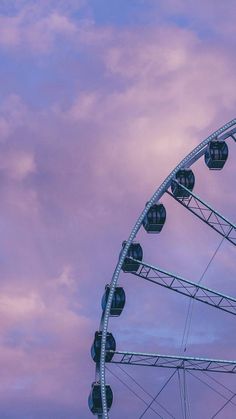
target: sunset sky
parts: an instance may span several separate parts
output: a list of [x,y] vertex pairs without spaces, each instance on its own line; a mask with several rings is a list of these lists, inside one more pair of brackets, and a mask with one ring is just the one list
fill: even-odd
[[[94,364],[90,356],[90,347],[101,317],[101,299],[106,283],[110,282],[123,240],[127,239],[133,224],[154,191],[178,162],[202,140],[226,122],[236,117],[236,15],[235,0],[198,0],[0,0],[0,227],[0,419],[89,419],[93,417],[87,407],[87,399],[94,376]],[[181,343],[188,304],[187,299],[128,274],[122,274],[120,282],[126,291],[127,303],[121,317],[111,320],[109,327],[116,339],[117,349],[168,354],[182,354]],[[166,196],[162,199],[167,211],[167,220],[161,235],[150,236],[141,231],[138,237],[144,252],[144,260],[195,281],[199,279],[220,241],[221,237]],[[195,302],[186,355],[236,359],[234,316]],[[223,172],[209,172],[202,159],[193,168],[196,178],[195,192],[230,219],[236,222],[235,171],[236,145],[231,139],[229,158]],[[227,401],[197,379],[204,380],[228,399],[232,394],[205,375],[187,376],[188,392],[193,419],[209,419]],[[236,296],[235,248],[224,240],[202,283],[231,296]],[[110,419],[137,419],[147,406],[107,371],[107,381],[113,388],[114,401]],[[170,375],[171,371],[128,366],[125,370],[154,397]],[[158,400],[177,419],[182,418],[177,375]],[[148,402],[150,398],[114,364],[108,368]],[[236,405],[229,404],[216,418],[235,419]],[[236,377],[213,376],[235,392]],[[156,404],[156,409],[163,418],[171,417]],[[144,419],[157,417],[153,411],[148,411]]]

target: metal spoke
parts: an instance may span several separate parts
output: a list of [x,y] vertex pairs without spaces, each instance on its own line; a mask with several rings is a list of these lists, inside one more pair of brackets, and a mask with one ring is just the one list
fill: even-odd
[[216,417],[225,407],[229,404],[236,395],[236,393],[233,395],[232,395],[230,399],[226,402],[224,404],[211,418],[212,419]]
[[162,419],[164,418],[154,409],[155,408],[149,407],[149,403],[144,399],[129,386],[117,375],[106,366],[106,368],[109,372],[112,375],[119,381],[131,392],[140,400],[147,406],[158,416]]
[[171,373],[171,375],[167,380],[160,390],[159,390],[157,394],[149,404],[142,414],[140,415],[139,419],[143,418],[143,417],[147,411],[151,408],[151,405],[155,402],[158,397],[168,384],[171,380],[175,374],[176,373],[176,369],[172,375]]
[[[181,345],[182,348],[184,344],[184,351],[186,351],[187,347],[188,340],[190,332],[191,322],[192,322],[194,298],[189,300],[188,310],[185,323],[183,335]],[[204,277],[206,273],[214,259],[222,244],[225,238],[223,237],[220,242],[213,254],[207,265],[202,274],[197,284],[200,284]]]
[[[214,392],[219,395],[223,398],[228,401],[228,397],[227,397],[219,391],[217,390],[211,385],[207,382],[205,381],[201,378],[196,375],[192,371],[188,371],[188,375],[189,374],[197,380],[199,381],[209,388]],[[219,385],[222,386],[222,384],[218,381],[214,379],[211,375],[206,372],[202,372],[206,375]],[[230,403],[236,406],[236,405],[232,400]],[[234,393],[225,387],[227,390],[231,392],[231,394],[235,394]]]
[[[153,396],[148,392],[147,391],[144,387],[137,382],[132,375],[131,375],[123,368],[119,365],[116,366],[127,376],[143,391],[146,395],[152,399],[153,399]],[[171,418],[175,419],[175,418],[161,403],[156,400],[155,399],[155,403],[165,411]]]
[[[148,281],[172,290],[196,300],[232,314],[236,315],[236,299],[232,297],[223,294],[201,285],[188,280],[159,268],[137,260],[140,266],[137,272],[132,272],[133,275],[140,277]],[[136,259],[128,258],[134,261]]]
[[113,354],[113,359],[109,362],[119,364],[134,365],[155,367],[170,368],[190,370],[199,371],[204,371],[222,373],[236,373],[236,360],[221,360],[204,358],[194,357],[176,356],[155,354],[120,351],[107,351]]
[[168,190],[165,192],[169,195],[209,226],[230,242],[236,246],[236,226],[222,215],[201,199],[195,194],[191,191],[182,185],[175,181],[172,181],[178,184],[178,188],[179,188],[188,192],[189,197],[176,197]]

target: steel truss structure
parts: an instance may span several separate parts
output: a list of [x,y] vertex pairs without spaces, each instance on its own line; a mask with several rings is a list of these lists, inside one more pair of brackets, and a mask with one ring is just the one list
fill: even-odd
[[137,276],[155,284],[169,289],[191,298],[209,305],[232,314],[236,315],[236,299],[193,282],[154,266],[148,264],[144,262],[137,261],[132,258],[128,258],[135,261],[140,264],[139,268],[137,272],[132,272],[132,276],[133,275]]
[[177,182],[175,182],[179,188],[184,190],[188,192],[189,197],[180,198],[175,196],[168,190],[165,192],[186,208],[205,223],[217,232],[222,236],[236,246],[236,226],[215,210],[211,206],[206,203],[195,194],[191,191]]
[[[100,357],[99,362],[96,362],[96,381],[100,383],[101,388],[102,410],[103,414],[98,414],[98,418],[108,419],[108,411],[106,395],[106,344],[110,314],[113,298],[118,282],[122,267],[127,256],[130,246],[135,239],[149,210],[154,204],[159,202],[164,193],[172,194],[168,191],[179,170],[190,168],[194,163],[204,155],[210,142],[215,140],[220,141],[224,141],[228,139],[233,139],[236,143],[236,119],[233,119],[217,130],[205,139],[186,156],[171,172],[160,186],[156,190],[143,209],[132,229],[119,256],[109,287],[109,292],[105,309],[102,314],[99,329],[102,333]],[[153,267],[144,263],[140,263],[140,267],[137,275],[149,281],[173,290],[194,299],[205,303],[235,315],[236,300],[232,298],[169,273],[158,268]],[[151,354],[143,354],[128,352],[115,352],[112,361],[125,364],[153,366],[160,367],[181,369],[196,369],[199,371],[209,371],[231,373],[235,373],[236,367],[236,361],[213,360],[207,359]],[[189,199],[177,199],[180,204],[184,206],[190,211],[233,244],[236,244],[235,226],[226,219],[193,193],[191,191]]]
[[211,359],[195,357],[175,356],[155,354],[145,353],[130,352],[120,351],[108,351],[114,354],[111,363],[119,364],[134,365],[154,367],[171,368],[182,369],[187,370],[202,371],[222,373],[236,373],[236,360],[234,361]]

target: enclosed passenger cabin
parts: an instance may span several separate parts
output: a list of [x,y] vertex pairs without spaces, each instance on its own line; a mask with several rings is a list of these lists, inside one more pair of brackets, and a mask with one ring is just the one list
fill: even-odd
[[[123,271],[126,272],[137,272],[137,269],[138,271],[140,265],[137,261],[133,261],[127,258],[131,257],[139,261],[142,261],[143,255],[143,253],[141,245],[138,243],[131,243],[131,244],[128,250],[127,256],[124,261],[122,268]],[[122,248],[121,253],[126,244],[126,242],[125,240],[122,244]]]
[[[96,330],[94,340],[91,349],[91,355],[94,362],[99,362],[100,358],[101,350],[102,332]],[[107,333],[106,341],[106,345],[105,347],[106,351],[115,351],[116,349],[116,343],[112,333]],[[106,362],[110,362],[113,356],[113,354],[108,352],[106,352],[105,360]]]
[[188,198],[191,194],[180,186],[181,185],[188,189],[190,191],[192,191],[194,187],[195,182],[195,178],[193,173],[191,169],[181,169],[176,173],[175,180],[176,181],[172,181],[171,185],[171,189],[174,196],[178,198]]
[[[126,298],[124,289],[121,287],[116,287],[113,295],[111,307],[110,312],[110,316],[118,316],[121,314],[125,304]],[[105,289],[105,292],[102,299],[102,310],[105,311],[108,299],[108,296],[110,291],[110,287],[108,284]]]
[[225,141],[220,141],[214,140],[210,142],[209,141],[205,154],[205,162],[209,169],[214,170],[221,170],[223,167],[228,157],[228,147]]
[[159,233],[162,229],[164,225],[166,218],[166,212],[165,208],[163,204],[159,203],[160,204],[155,204],[150,208],[143,221],[143,226],[145,230],[149,233]]
[[[91,391],[88,400],[88,404],[91,411],[94,415],[97,414],[97,415],[103,413],[102,405],[101,390],[101,384],[95,381],[92,385]],[[112,404],[113,398],[113,394],[110,385],[106,385],[106,399],[108,412],[110,409]]]

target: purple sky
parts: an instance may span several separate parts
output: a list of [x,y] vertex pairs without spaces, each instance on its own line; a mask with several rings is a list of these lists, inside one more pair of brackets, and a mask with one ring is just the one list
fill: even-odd
[[[90,357],[90,348],[94,332],[98,328],[101,312],[100,303],[105,284],[110,281],[121,245],[149,197],[176,164],[202,139],[236,115],[235,1],[203,0],[32,0],[1,0],[0,5],[0,148],[0,223],[1,227],[0,244],[0,320],[1,328],[0,351],[0,419],[92,419],[87,407],[87,398],[94,375],[94,365]],[[127,304],[121,317],[110,321],[110,329],[116,338],[118,349],[179,354],[188,301],[183,297],[147,284],[132,276],[122,274],[121,281],[127,293]],[[144,248],[144,260],[197,281],[220,241],[220,237],[166,197],[167,221],[161,235],[149,237],[142,230],[138,238]],[[234,317],[196,303],[186,354],[231,359],[236,359]],[[229,160],[223,172],[209,172],[202,161],[196,164],[196,192],[235,222],[235,145],[232,141]],[[236,296],[234,248],[224,241],[204,280],[206,286]],[[190,375],[188,385],[193,419],[211,417],[226,401]],[[137,419],[146,406],[108,373],[107,377],[115,396],[110,419]],[[171,372],[129,367],[128,372],[155,396]],[[159,399],[176,418],[181,418],[178,380],[174,380]],[[235,419],[236,406],[229,405],[218,418]],[[230,377],[216,377],[235,391],[236,381]],[[111,365],[112,370],[132,386],[122,371]],[[135,387],[131,387],[149,402],[147,397]],[[144,418],[154,418],[151,410]],[[227,391],[220,389],[228,397]]]

